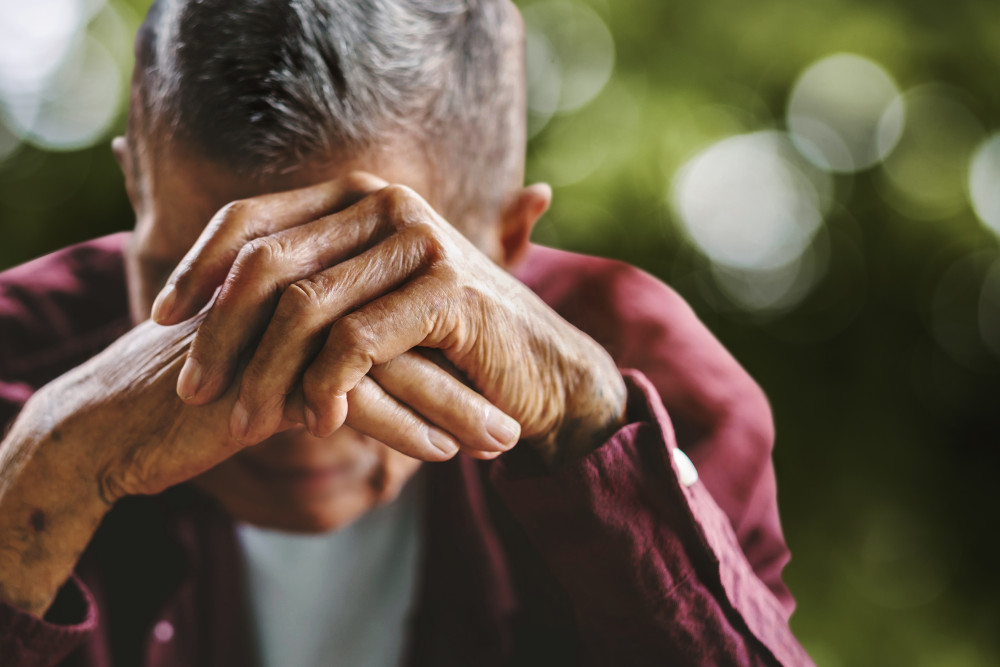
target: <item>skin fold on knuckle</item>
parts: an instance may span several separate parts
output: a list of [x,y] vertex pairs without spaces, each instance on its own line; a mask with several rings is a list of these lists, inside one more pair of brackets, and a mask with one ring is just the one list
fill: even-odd
[[417,193],[407,186],[396,184],[390,184],[378,191],[377,196],[379,202],[381,215],[394,229],[400,229],[426,222],[432,218],[430,207]]
[[360,386],[361,381],[374,365],[373,359],[376,342],[369,326],[358,314],[352,314],[339,319],[331,328],[327,344],[314,363],[306,371],[303,377],[303,387],[309,404],[318,405],[324,396],[342,396]]
[[338,352],[342,363],[356,367],[366,373],[379,361],[375,359],[376,351],[378,346],[374,330],[367,316],[361,310],[339,319],[332,327],[329,338],[333,346],[332,351]]
[[239,251],[226,279],[219,297],[220,303],[235,296],[253,291],[253,286],[268,284],[287,261],[287,250],[279,238],[272,236],[265,236],[254,239],[243,245]]
[[342,185],[342,191],[339,202],[340,206],[345,208],[359,201],[374,192],[386,186],[385,181],[367,172],[359,171],[352,171],[343,178]]
[[316,331],[323,319],[323,313],[326,300],[326,288],[322,276],[317,275],[298,280],[287,287],[281,295],[277,309],[275,313],[274,320],[281,323],[284,331],[290,332],[295,331],[312,333]]
[[258,204],[252,199],[237,199],[228,203],[220,209],[216,215],[219,221],[218,226],[219,231],[232,233],[238,236],[245,236],[251,231],[252,221]]

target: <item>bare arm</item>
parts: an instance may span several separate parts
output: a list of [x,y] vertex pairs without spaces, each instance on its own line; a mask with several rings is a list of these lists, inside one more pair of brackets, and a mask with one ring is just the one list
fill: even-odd
[[48,609],[110,505],[103,499],[92,477],[82,471],[86,462],[77,460],[82,444],[59,428],[48,430],[43,426],[54,422],[53,389],[33,397],[0,447],[0,599],[41,617]]
[[[0,446],[0,599],[39,616],[45,614],[102,519],[117,498],[134,493],[153,493],[192,476],[239,449],[226,437],[212,437],[213,421],[224,428],[229,406],[208,406],[196,416],[179,401],[172,390],[186,347],[197,326],[194,322],[170,329],[141,324],[101,354],[43,387],[30,399]],[[178,446],[187,439],[215,445],[192,457],[193,445]]]
[[[243,449],[229,434],[229,420],[239,389],[238,381],[217,399],[203,406],[185,405],[174,392],[179,373],[202,316],[173,327],[161,327],[149,321],[138,326],[100,354],[39,390],[29,401],[0,446],[0,599],[39,616],[44,615],[104,516],[116,500],[127,495],[153,494],[195,477]],[[404,396],[412,385],[430,389],[439,399],[442,413],[424,415],[431,419],[465,420],[472,431],[479,416],[494,407],[434,363],[412,352],[394,362],[376,370],[386,391]],[[426,438],[427,424],[414,415],[407,422],[369,390],[375,381],[367,378],[351,396],[355,408],[347,424],[367,433],[378,433],[385,443],[411,456],[425,460],[444,460],[457,453],[458,447],[445,451],[430,446]],[[285,418],[275,427],[277,431],[302,422],[302,404],[287,406]],[[376,426],[393,423],[392,432],[379,433]]]

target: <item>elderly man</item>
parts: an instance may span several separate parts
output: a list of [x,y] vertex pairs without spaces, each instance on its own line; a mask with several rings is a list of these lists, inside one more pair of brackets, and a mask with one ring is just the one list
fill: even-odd
[[768,404],[757,387],[668,288],[629,266],[531,246],[529,232],[550,202],[547,186],[523,187],[524,115],[523,35],[518,13],[507,0],[258,0],[254,2],[163,0],[155,4],[137,37],[128,134],[113,143],[136,215],[135,231],[66,249],[0,275],[0,419],[12,422],[0,449],[0,662],[4,665],[259,665],[809,664],[786,624],[793,603],[779,576],[788,554],[778,524]]

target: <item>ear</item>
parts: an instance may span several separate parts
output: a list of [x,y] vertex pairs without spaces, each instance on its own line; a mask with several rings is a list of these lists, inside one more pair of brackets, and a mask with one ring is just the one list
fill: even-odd
[[531,233],[536,223],[549,208],[552,197],[551,187],[543,182],[525,187],[518,191],[504,210],[501,222],[501,239],[503,266],[510,267],[521,261],[528,250]]
[[127,139],[123,136],[115,136],[111,142],[111,148],[116,160],[123,172],[127,170],[127,166],[129,159],[129,155]]
[[137,185],[134,181],[135,170],[132,164],[133,156],[127,140],[124,136],[117,136],[112,139],[111,148],[115,158],[124,176],[126,191],[134,211],[138,213]]

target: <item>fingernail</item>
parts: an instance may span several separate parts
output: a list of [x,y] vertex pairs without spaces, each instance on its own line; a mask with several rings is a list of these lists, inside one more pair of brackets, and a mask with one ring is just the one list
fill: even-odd
[[249,432],[249,413],[241,401],[237,401],[231,413],[230,426],[231,435],[238,441],[243,441],[247,436]]
[[486,426],[487,431],[492,438],[505,450],[514,446],[518,441],[520,437],[520,426],[518,422],[506,415],[496,410],[489,410],[487,415]]
[[173,311],[176,300],[176,290],[173,284],[168,284],[160,292],[153,303],[151,317],[156,323],[161,323],[167,320]]
[[178,377],[177,392],[180,397],[185,400],[191,399],[197,394],[201,384],[203,372],[200,364],[193,359],[189,357],[186,361]]
[[442,432],[430,427],[428,430],[428,438],[432,446],[444,453],[450,456],[458,452],[458,445],[453,439]]
[[318,437],[318,418],[315,412],[310,407],[306,406],[304,409],[304,413],[307,427],[311,434]]

